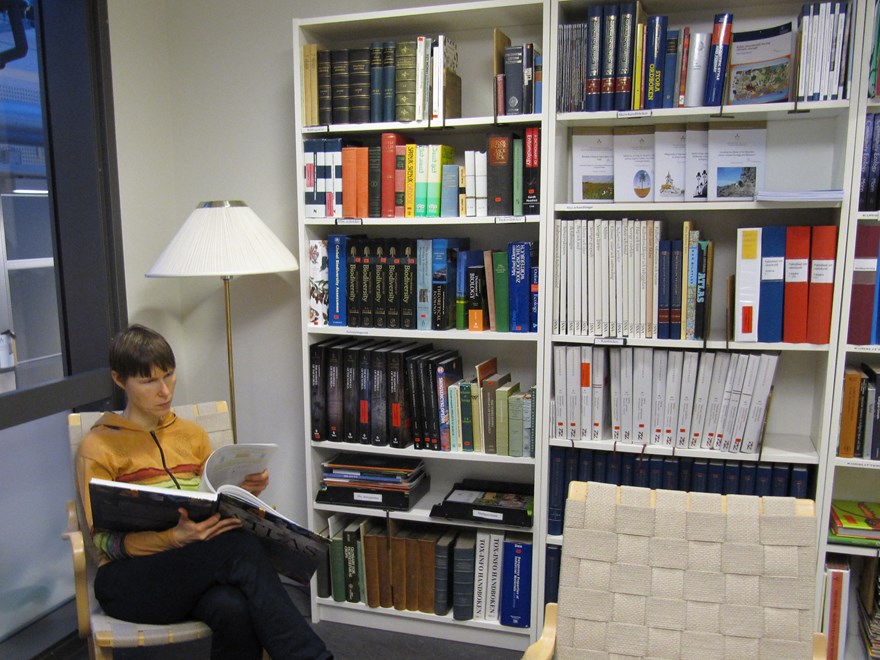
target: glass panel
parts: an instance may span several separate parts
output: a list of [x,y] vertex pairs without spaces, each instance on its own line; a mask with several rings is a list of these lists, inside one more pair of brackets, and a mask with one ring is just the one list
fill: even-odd
[[53,249],[53,230],[47,186],[40,74],[32,2],[0,2],[0,152],[0,392],[42,384],[63,377],[62,344]]

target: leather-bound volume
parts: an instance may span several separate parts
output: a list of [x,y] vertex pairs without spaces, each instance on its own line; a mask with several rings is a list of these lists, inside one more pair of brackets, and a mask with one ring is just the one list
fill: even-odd
[[349,93],[350,123],[368,123],[370,119],[370,48],[356,48],[349,51]]
[[350,84],[349,61],[349,49],[339,49],[330,51],[331,100],[332,116],[332,124],[350,123],[350,107],[349,88]]
[[419,555],[418,611],[433,615],[435,607],[435,571],[436,567],[435,554],[435,548],[441,534],[441,530],[429,530],[420,535],[417,541],[417,551]]

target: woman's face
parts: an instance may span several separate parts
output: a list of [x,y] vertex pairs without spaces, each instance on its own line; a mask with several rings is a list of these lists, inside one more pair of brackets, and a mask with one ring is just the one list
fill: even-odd
[[125,392],[127,399],[126,416],[135,421],[149,428],[153,426],[170,411],[176,382],[176,373],[174,369],[164,370],[154,365],[149,376],[132,376],[122,381],[116,372],[112,373],[113,380]]

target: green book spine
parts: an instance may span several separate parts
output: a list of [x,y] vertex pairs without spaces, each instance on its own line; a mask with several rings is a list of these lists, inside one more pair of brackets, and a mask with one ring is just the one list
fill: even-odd
[[529,456],[534,459],[535,455],[536,431],[537,403],[537,389],[534,385],[530,388],[529,393],[531,398],[529,410],[530,412],[530,425],[528,429],[529,433]]
[[508,260],[507,251],[493,251],[492,255],[494,279],[495,301],[495,311],[496,331],[501,332],[509,332],[509,291]]
[[345,573],[345,565],[342,535],[342,529],[331,539],[330,552],[331,584],[333,600],[339,602],[345,602],[346,598]]
[[519,390],[519,383],[511,383],[509,382],[498,388],[495,393],[496,401],[495,413],[496,417],[496,425],[495,446],[497,455],[509,455],[509,430],[510,426],[509,413],[510,396]]
[[513,194],[512,198],[513,202],[513,216],[519,216],[523,215],[523,183],[524,161],[523,140],[520,138],[514,138],[512,142],[513,168]]
[[508,455],[515,457],[523,457],[523,415],[525,394],[517,392],[510,396],[508,404],[508,418],[509,422],[508,427]]
[[461,428],[461,451],[470,452],[474,451],[473,416],[471,390],[471,382],[464,380],[459,383],[460,412]]

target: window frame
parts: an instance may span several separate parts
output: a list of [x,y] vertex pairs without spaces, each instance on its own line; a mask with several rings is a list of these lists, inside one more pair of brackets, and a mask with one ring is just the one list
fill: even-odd
[[0,428],[8,428],[66,410],[120,407],[121,401],[108,375],[107,348],[110,338],[127,323],[127,315],[111,75],[107,0],[34,0],[38,36],[37,43],[42,70],[41,85],[51,215],[54,234],[54,254],[65,376],[60,380],[0,395]]

